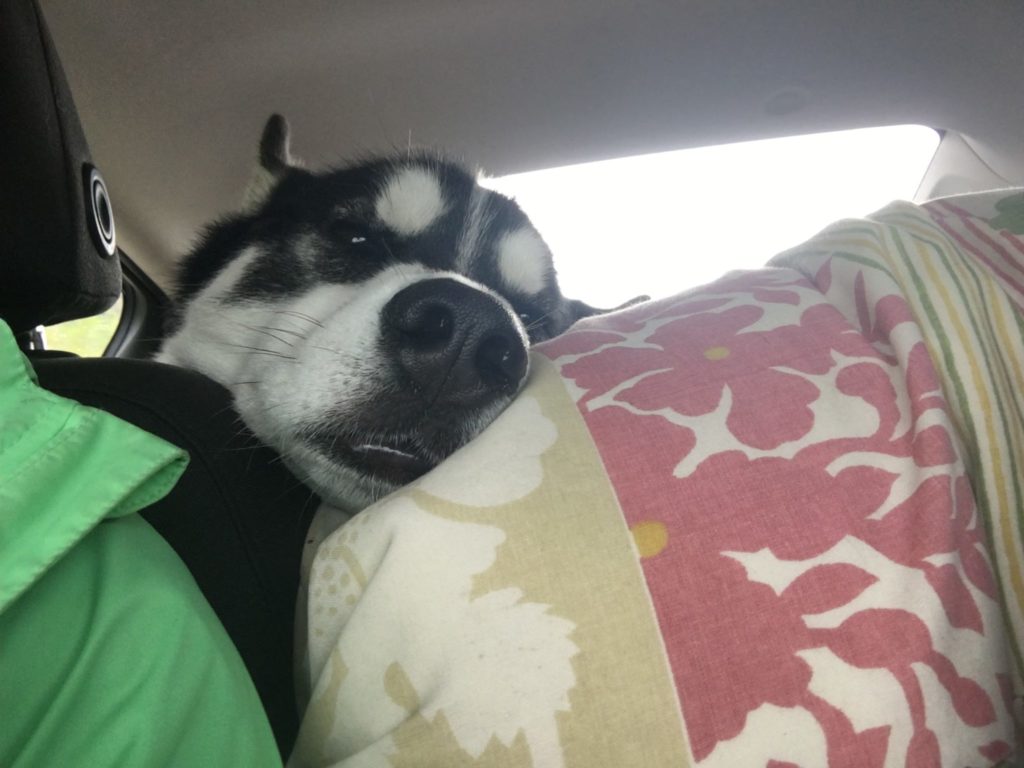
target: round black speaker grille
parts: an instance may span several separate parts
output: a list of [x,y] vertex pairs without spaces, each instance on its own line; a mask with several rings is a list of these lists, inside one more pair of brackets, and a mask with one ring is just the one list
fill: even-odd
[[95,167],[86,166],[86,197],[89,208],[88,223],[90,233],[95,243],[102,253],[109,257],[114,255],[116,251],[116,237],[114,220],[108,192],[102,176]]

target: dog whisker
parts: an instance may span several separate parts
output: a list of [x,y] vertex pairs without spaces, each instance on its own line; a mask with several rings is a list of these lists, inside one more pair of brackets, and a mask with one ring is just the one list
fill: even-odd
[[248,428],[249,427],[243,425],[233,434],[229,441],[230,442],[244,439],[250,441],[255,448],[263,445],[262,441],[254,435],[252,433]]
[[[284,453],[280,453],[269,461],[266,465],[270,466],[284,462],[285,458]],[[304,483],[300,480],[296,485],[300,485]]]
[[289,404],[286,402],[279,402],[263,407],[258,413],[265,414],[276,409],[284,406]]
[[[216,410],[210,417],[211,419],[216,418],[225,413],[234,410],[235,406],[234,401]],[[236,418],[236,421],[240,421],[240,419]]]
[[250,445],[228,448],[222,448],[221,450],[226,453],[230,453],[253,452],[262,447],[263,447],[260,443],[255,443]]
[[[310,490],[307,498],[302,507],[301,514],[305,514],[306,510],[310,503],[317,499],[317,495],[314,491]],[[299,524],[300,516],[296,516],[294,523],[297,527]],[[304,483],[300,482],[295,484],[297,485],[292,487],[292,489],[298,485],[302,485]]]
[[358,357],[334,348],[318,345],[309,345],[309,348],[325,351],[330,353],[343,360],[353,363],[358,363],[359,359]]
[[286,340],[268,330],[264,327],[252,326],[241,322],[235,321],[236,324],[253,332],[262,334],[274,339],[288,347],[293,346],[293,343]]
[[273,331],[295,336],[299,338],[305,338],[305,334],[292,330],[270,326],[259,326],[260,329],[267,331]]
[[244,438],[258,441],[245,424],[241,424],[237,430],[233,434],[230,439],[232,441]]
[[[282,499],[297,488],[304,486],[308,486],[308,478],[297,479],[282,490],[282,492],[273,500],[277,501]],[[310,502],[316,498],[316,493],[310,489],[308,498],[304,502],[300,511],[300,515],[296,517],[296,521],[304,514]]]
[[322,323],[309,315],[293,310],[288,310],[278,309],[273,312],[280,314],[291,316],[304,320],[322,328],[324,327]]
[[385,239],[381,238],[380,243],[388,255],[392,265],[398,275],[404,279],[407,278],[407,272],[404,268],[405,265],[399,260],[390,247]]
[[548,312],[538,318],[534,319],[529,325],[525,326],[525,330],[529,331],[534,329],[537,327],[551,315],[551,312]]
[[293,361],[298,361],[295,356],[285,354],[278,351],[255,347],[247,345],[235,344],[227,342],[220,342],[221,346],[243,349],[256,354],[263,354]]
[[379,242],[387,253],[394,263],[394,265],[401,275],[401,264],[398,260],[385,239],[381,238]]

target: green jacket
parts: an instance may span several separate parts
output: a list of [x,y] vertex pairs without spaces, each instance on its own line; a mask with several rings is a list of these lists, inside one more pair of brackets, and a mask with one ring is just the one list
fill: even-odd
[[184,565],[164,540],[135,512],[167,494],[185,468],[188,458],[181,450],[110,415],[41,390],[6,325],[0,322],[0,743],[0,766],[279,766],[281,762],[266,717],[242,661]]

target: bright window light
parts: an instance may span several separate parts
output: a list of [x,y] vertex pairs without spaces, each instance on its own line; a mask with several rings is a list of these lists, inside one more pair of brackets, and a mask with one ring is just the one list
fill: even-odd
[[565,294],[598,306],[613,306],[640,294],[663,297],[714,279],[729,270],[758,268],[776,253],[801,242],[835,220],[866,215],[896,199],[912,199],[940,139],[934,130],[919,126],[895,126],[749,142],[641,156],[486,179],[483,184],[516,198],[552,248],[561,286]]

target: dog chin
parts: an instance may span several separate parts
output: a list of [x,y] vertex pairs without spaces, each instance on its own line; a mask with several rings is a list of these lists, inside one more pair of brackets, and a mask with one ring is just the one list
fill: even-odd
[[354,513],[359,511],[402,486],[400,483],[366,473],[356,468],[327,457],[318,450],[303,445],[293,447],[282,453],[282,459],[285,465],[326,503],[343,511]]
[[424,475],[482,431],[512,400],[508,396],[470,416],[461,414],[459,427],[439,427],[436,421],[449,422],[455,420],[453,415],[423,414],[416,424],[389,431],[341,429],[334,433],[316,430],[311,433],[269,430],[279,438],[275,441],[266,432],[261,439],[275,445],[287,466],[326,502],[345,511],[356,512]]

